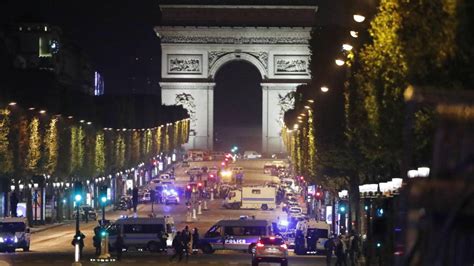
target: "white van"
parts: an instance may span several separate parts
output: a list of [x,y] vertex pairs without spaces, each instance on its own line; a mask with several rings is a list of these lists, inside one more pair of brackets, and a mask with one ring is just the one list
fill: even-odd
[[0,221],[0,251],[5,251],[14,252],[16,249],[21,248],[25,251],[29,251],[30,247],[30,236],[31,238],[30,230],[27,226],[25,218],[5,218]]
[[116,240],[119,233],[121,233],[123,237],[123,248],[126,250],[132,249],[141,250],[148,250],[151,252],[165,251],[168,246],[171,246],[172,240],[176,234],[176,230],[173,218],[169,216],[164,217],[155,218],[141,217],[129,217],[116,220],[107,230],[109,234],[109,241],[111,249],[115,249]]
[[257,159],[262,157],[263,156],[255,151],[245,151],[243,157],[245,159]]

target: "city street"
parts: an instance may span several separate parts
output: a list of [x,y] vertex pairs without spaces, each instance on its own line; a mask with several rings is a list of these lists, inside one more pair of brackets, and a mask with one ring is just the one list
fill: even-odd
[[[6,262],[10,265],[67,265],[73,261],[73,248],[71,241],[75,231],[75,224],[71,223],[32,234],[31,251],[27,253],[19,251],[13,254],[0,254],[0,266]],[[190,222],[186,222],[186,207],[183,203],[178,205],[169,205],[155,204],[154,209],[157,216],[169,215],[173,217],[178,230],[182,230],[186,224],[191,228],[197,227],[202,235],[217,221],[223,219],[237,219],[242,215],[254,216],[258,219],[263,219],[274,221],[277,217],[286,218],[286,213],[282,212],[280,208],[272,211],[254,210],[229,210],[222,207],[222,199],[216,199],[208,203],[208,210],[203,210],[203,214],[197,216],[197,220]],[[245,253],[232,251],[219,251],[211,255],[200,254],[189,258],[188,264],[199,265],[209,264],[218,265],[250,265],[250,255]],[[263,166],[268,160],[241,160],[234,165],[244,167],[244,185],[256,185],[271,181],[277,178],[263,173]],[[166,255],[135,251],[124,254],[123,261],[114,265],[131,264],[168,263]],[[93,229],[97,224],[93,220],[88,223],[81,222],[81,231],[86,235],[83,262],[87,265],[98,265],[89,261],[95,252],[92,243]],[[306,265],[310,262],[316,265],[323,265],[324,258],[320,256],[296,256],[291,253],[290,265]],[[177,167],[175,171],[176,175],[176,185],[184,187],[189,180],[189,176],[185,174],[186,168]],[[138,216],[145,217],[151,213],[151,204],[140,204],[138,208]],[[133,212],[123,211],[107,212],[107,219],[114,220],[123,215],[133,215]],[[192,162],[190,167],[201,166],[217,166],[220,162]]]

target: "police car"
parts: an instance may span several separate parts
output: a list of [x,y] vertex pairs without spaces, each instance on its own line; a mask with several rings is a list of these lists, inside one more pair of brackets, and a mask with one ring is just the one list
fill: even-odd
[[265,220],[248,219],[221,220],[212,226],[206,233],[203,239],[200,240],[200,246],[203,252],[203,253],[210,254],[217,250],[240,250],[247,251],[252,254],[258,241],[261,236],[268,236],[272,234],[272,224]]
[[5,251],[14,252],[16,249],[21,248],[25,251],[29,251],[30,247],[30,230],[27,226],[24,218],[5,218],[0,221],[0,251],[4,252]]

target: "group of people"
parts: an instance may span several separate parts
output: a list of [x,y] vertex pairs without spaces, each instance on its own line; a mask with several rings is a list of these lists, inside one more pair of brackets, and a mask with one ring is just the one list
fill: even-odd
[[189,254],[196,254],[198,250],[199,246],[199,233],[197,228],[194,228],[192,233],[187,225],[185,227],[182,231],[178,231],[172,242],[172,248],[174,249],[174,253],[169,260],[172,261],[176,258],[178,258],[178,261],[181,261],[184,255],[187,262]]
[[357,234],[353,231],[348,235],[342,234],[337,237],[330,238],[325,244],[326,254],[326,261],[328,266],[331,265],[333,251],[336,257],[336,266],[348,266],[347,260],[349,257],[349,265],[357,265],[357,262],[359,254],[359,239]]

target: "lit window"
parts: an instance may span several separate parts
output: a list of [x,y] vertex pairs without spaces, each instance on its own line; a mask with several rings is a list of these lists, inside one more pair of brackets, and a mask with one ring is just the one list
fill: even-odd
[[39,57],[50,57],[52,56],[50,48],[49,38],[43,37],[39,37]]

